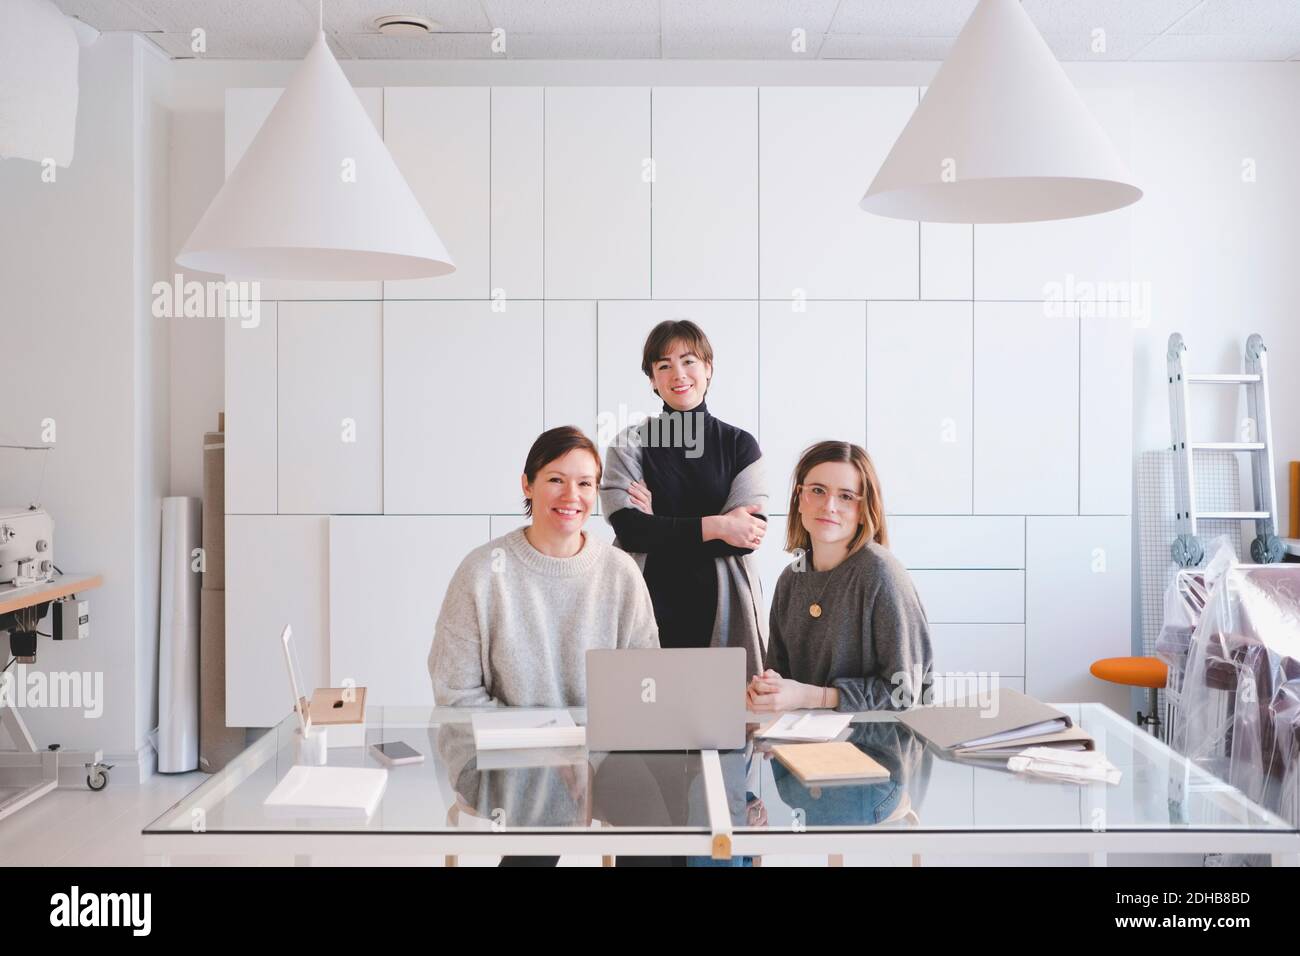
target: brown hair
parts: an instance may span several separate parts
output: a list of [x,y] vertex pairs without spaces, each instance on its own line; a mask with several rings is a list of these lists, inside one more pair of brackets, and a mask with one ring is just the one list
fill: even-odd
[[669,347],[675,342],[681,342],[701,360],[711,365],[713,361],[713,350],[708,338],[700,328],[690,320],[680,319],[662,321],[651,330],[643,347],[642,371],[647,377],[653,380],[653,368],[655,363],[667,354]]
[[787,522],[786,551],[807,550],[811,547],[811,536],[803,526],[799,511],[800,489],[809,472],[817,465],[829,462],[847,463],[856,467],[862,482],[863,494],[858,529],[849,545],[849,553],[855,553],[869,538],[884,547],[889,547],[882,493],[874,465],[866,451],[858,445],[840,441],[824,441],[812,445],[803,452],[794,472]]
[[[537,475],[545,466],[575,449],[584,449],[591,453],[596,463],[596,482],[599,487],[603,471],[601,458],[595,445],[581,430],[573,426],[560,426],[543,432],[535,441],[529,450],[524,467],[524,475],[530,486],[535,480]],[[524,514],[532,517],[532,503],[530,498],[524,497]]]

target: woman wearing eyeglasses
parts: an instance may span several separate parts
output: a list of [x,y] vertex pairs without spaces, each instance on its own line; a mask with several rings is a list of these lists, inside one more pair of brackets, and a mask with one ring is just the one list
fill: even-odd
[[830,708],[847,711],[907,708],[921,701],[931,680],[932,654],[927,618],[910,576],[889,550],[882,495],[875,469],[865,450],[849,442],[823,441],[805,450],[796,468],[788,514],[787,549],[797,558],[779,577],[772,600],[766,671],[750,679],[746,704],[755,712],[775,712],[803,708]]

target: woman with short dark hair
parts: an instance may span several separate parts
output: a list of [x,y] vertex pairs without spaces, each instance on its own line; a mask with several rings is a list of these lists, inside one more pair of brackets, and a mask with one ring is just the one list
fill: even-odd
[[641,366],[653,391],[663,401],[663,412],[621,432],[607,450],[605,476],[601,488],[602,507],[617,536],[615,544],[633,555],[644,570],[664,647],[740,646],[746,649],[749,676],[761,671],[766,630],[759,575],[751,555],[765,536],[767,495],[761,453],[754,436],[713,416],[704,401],[713,373],[713,349],[701,329],[687,319],[659,323],[645,340]]

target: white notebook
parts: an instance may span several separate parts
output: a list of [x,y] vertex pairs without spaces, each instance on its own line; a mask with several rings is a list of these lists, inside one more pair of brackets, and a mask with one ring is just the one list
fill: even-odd
[[756,735],[762,739],[811,742],[826,742],[835,740],[851,723],[853,713],[822,712],[787,713]]
[[368,819],[376,810],[386,788],[388,770],[381,768],[366,768],[294,765],[263,802],[270,812],[284,816],[333,817]]
[[586,742],[585,728],[577,726],[567,710],[503,710],[496,712],[482,712],[471,715],[476,750],[504,750],[584,746]]

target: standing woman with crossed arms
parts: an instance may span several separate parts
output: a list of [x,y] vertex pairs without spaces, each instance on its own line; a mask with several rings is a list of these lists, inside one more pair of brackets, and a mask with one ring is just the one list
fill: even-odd
[[660,415],[623,430],[608,448],[601,490],[601,505],[617,536],[616,544],[631,554],[642,568],[653,603],[662,648],[744,646],[750,678],[761,672],[767,628],[761,597],[761,582],[751,553],[761,544],[766,528],[767,493],[761,453],[754,436],[713,416],[704,401],[713,373],[713,349],[703,331],[690,320],[663,321],[651,331],[644,345],[641,368],[664,407]]

